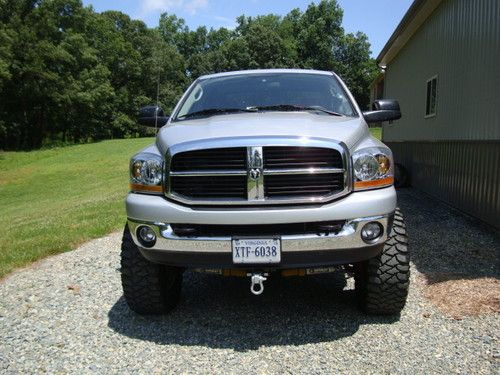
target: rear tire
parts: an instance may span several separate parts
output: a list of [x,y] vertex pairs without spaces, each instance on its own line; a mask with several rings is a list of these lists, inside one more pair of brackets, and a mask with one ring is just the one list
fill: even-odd
[[172,310],[177,305],[180,298],[180,294],[182,282],[182,269],[153,263],[144,258],[133,241],[127,224],[124,230],[121,248],[121,277],[124,296],[127,303],[131,310],[139,314],[164,314]]
[[395,174],[394,178],[395,182],[394,184],[396,188],[401,188],[408,187],[409,185],[409,181],[410,177],[408,172],[406,168],[402,165],[396,162],[395,167]]
[[360,304],[362,309],[371,314],[388,315],[400,313],[406,302],[408,293],[410,273],[409,256],[406,231],[403,217],[399,209],[396,209],[393,226],[381,254],[376,257],[355,265],[355,286],[359,299]]

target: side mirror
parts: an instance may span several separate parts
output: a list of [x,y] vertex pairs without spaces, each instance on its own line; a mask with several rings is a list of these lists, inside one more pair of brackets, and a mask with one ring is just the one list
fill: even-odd
[[167,115],[166,117],[162,108],[158,106],[145,106],[140,109],[139,114],[137,120],[139,124],[146,126],[155,127],[161,127],[166,124],[169,118]]
[[398,101],[391,99],[383,99],[379,100],[375,100],[372,106],[372,111],[363,112],[363,117],[367,123],[373,123],[396,120],[401,118],[401,114],[400,107]]

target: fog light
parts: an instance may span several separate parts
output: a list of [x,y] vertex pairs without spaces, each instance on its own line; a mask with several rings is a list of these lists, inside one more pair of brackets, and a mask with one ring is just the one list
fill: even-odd
[[370,222],[366,224],[362,228],[361,232],[361,236],[364,241],[368,243],[370,243],[374,242],[379,238],[380,238],[383,232],[383,228],[381,224],[377,222]]
[[153,247],[156,241],[156,235],[152,228],[148,226],[140,226],[137,231],[138,235],[139,242],[144,246],[147,247]]

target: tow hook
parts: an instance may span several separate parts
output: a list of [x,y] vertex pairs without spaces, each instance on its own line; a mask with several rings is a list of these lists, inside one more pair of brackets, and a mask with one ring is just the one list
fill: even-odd
[[259,273],[250,273],[246,275],[251,277],[251,284],[250,289],[252,294],[257,295],[263,294],[264,288],[263,282],[267,280],[267,278],[268,274],[266,273],[263,274]]

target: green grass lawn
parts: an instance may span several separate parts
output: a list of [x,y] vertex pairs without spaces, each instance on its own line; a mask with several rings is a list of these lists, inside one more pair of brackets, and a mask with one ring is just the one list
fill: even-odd
[[0,172],[0,278],[15,268],[27,264],[45,256],[69,250],[90,239],[99,237],[122,227],[125,222],[124,198],[128,190],[128,162],[133,153],[153,142],[153,138],[103,141],[98,143],[31,152],[8,152],[0,153],[0,161],[2,165]]
[[380,127],[377,127],[373,128],[369,128],[371,135],[380,140],[381,140],[382,134],[382,128]]

